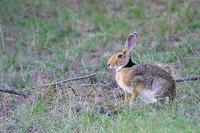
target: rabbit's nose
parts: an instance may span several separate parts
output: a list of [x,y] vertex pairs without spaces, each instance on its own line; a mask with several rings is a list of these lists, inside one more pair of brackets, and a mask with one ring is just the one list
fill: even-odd
[[108,67],[110,67],[110,64],[107,64]]

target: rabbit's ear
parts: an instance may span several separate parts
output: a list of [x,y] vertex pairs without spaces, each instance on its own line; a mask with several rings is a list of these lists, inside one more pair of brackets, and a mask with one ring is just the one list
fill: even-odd
[[137,34],[138,33],[134,32],[130,34],[127,39],[125,44],[125,48],[126,48],[130,51],[136,46],[137,40]]

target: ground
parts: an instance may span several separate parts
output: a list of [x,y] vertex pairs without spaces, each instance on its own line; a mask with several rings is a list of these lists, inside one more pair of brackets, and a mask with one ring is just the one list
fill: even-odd
[[[120,50],[123,46],[126,38],[131,32],[138,31],[138,43],[132,55],[134,62],[139,63],[146,63],[161,64],[169,66],[174,77],[200,74],[200,2],[197,0],[151,0],[147,1],[143,0],[121,0],[117,1],[111,0],[104,1],[94,0],[62,0],[58,1],[48,0],[0,0],[0,82],[8,85],[18,91],[29,92],[31,95],[26,98],[3,93],[0,93],[0,132],[73,132],[77,133],[82,132],[112,132],[116,133],[149,132],[195,132],[200,132],[200,81],[194,81],[177,83],[177,96],[173,103],[161,105],[147,105],[138,99],[136,109],[130,109],[123,101],[123,92],[117,85],[114,78],[114,73],[108,70],[106,66],[106,61],[114,51]],[[97,72],[95,76],[88,79],[55,86],[34,88],[35,86],[89,74]]]

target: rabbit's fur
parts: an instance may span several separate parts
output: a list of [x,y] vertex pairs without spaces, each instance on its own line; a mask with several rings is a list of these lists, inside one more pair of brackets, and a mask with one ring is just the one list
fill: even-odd
[[131,60],[131,50],[135,47],[137,40],[137,33],[133,33],[128,36],[128,37],[126,41],[124,49],[120,52],[113,54],[110,59],[109,59],[107,64],[109,68],[115,69],[116,73],[115,77],[118,84],[125,92],[125,100],[130,102],[130,106],[134,106],[134,102],[137,96],[138,96],[146,103],[151,103],[162,102],[170,100],[173,100],[175,96],[175,82],[173,78],[170,74],[160,67],[156,65],[146,64],[134,64]]

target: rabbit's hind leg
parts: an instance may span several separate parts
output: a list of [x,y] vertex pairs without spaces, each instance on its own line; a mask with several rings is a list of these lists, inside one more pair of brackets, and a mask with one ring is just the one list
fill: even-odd
[[162,103],[167,102],[169,101],[170,93],[169,86],[170,86],[168,81],[164,79],[160,78],[155,78],[152,83],[152,92],[155,96],[158,101]]

